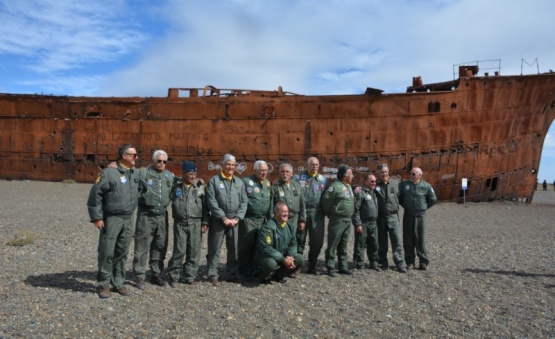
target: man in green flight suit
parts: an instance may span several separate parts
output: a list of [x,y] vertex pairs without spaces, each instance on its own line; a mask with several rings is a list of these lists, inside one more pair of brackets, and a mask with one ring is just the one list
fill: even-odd
[[168,232],[169,224],[167,207],[170,203],[170,191],[174,181],[174,174],[166,169],[168,154],[162,150],[156,150],[152,156],[153,164],[139,169],[139,200],[135,232],[135,242],[133,268],[137,280],[136,287],[144,291],[145,285],[147,258],[152,273],[151,282],[164,288],[168,283],[162,277],[164,270],[164,262],[168,245]]
[[114,291],[125,296],[129,294],[129,290],[123,286],[125,279],[125,266],[133,229],[132,216],[138,204],[138,195],[139,177],[138,172],[134,165],[138,155],[134,146],[126,143],[119,148],[118,153],[117,168],[107,167],[99,175],[91,189],[87,203],[88,211],[91,221],[99,231],[97,287],[99,298],[110,298],[110,284],[114,287]]
[[405,258],[408,269],[413,269],[415,264],[415,249],[420,262],[419,269],[426,270],[429,264],[429,260],[425,242],[425,221],[426,211],[436,203],[437,199],[436,195],[431,185],[422,179],[422,170],[418,167],[414,167],[410,173],[410,179],[402,182],[399,186],[399,204],[404,207],[403,224],[403,239]]
[[211,214],[210,224],[208,232],[208,252],[207,256],[208,274],[208,278],[213,286],[220,286],[218,271],[220,252],[225,237],[226,242],[227,256],[226,270],[228,282],[239,282],[238,241],[238,222],[244,218],[247,210],[248,200],[244,183],[240,178],[234,176],[236,165],[236,158],[230,154],[225,154],[222,160],[222,168],[220,174],[214,176],[209,180],[209,184],[207,196],[207,204]]
[[352,275],[352,273],[348,268],[347,259],[347,250],[350,233],[351,221],[355,211],[355,199],[351,185],[353,177],[352,169],[347,165],[343,164],[338,167],[337,180],[327,189],[322,198],[322,208],[324,212],[329,219],[328,226],[328,246],[325,253],[326,266],[330,277],[336,277],[335,264],[335,258],[336,252],[338,259],[338,272],[341,274]]
[[288,208],[285,202],[277,202],[273,209],[274,217],[266,222],[258,234],[257,247],[255,257],[255,262],[261,267],[260,278],[260,282],[264,284],[269,284],[272,280],[281,283],[286,283],[285,277],[295,278],[297,269],[303,265],[303,257],[297,252],[296,227],[288,222]]
[[303,255],[308,233],[309,239],[308,268],[308,273],[318,275],[316,268],[317,260],[323,246],[325,230],[325,217],[320,204],[322,196],[328,185],[327,178],[318,173],[319,165],[319,160],[315,157],[310,157],[307,161],[308,169],[294,176],[294,180],[300,184],[304,191],[306,210],[306,220],[305,229],[297,229],[297,244],[299,254]]
[[168,264],[168,273],[170,280],[170,286],[174,288],[177,287],[182,270],[185,284],[194,285],[198,283],[196,280],[199,266],[202,240],[202,234],[208,230],[209,218],[209,213],[206,201],[206,188],[202,181],[197,179],[197,167],[193,162],[187,161],[182,164],[182,178],[178,178],[174,184],[171,191],[172,205],[172,214],[174,221],[173,231],[174,237],[173,255]]
[[391,242],[394,262],[401,273],[407,273],[406,264],[404,258],[402,240],[398,214],[399,206],[399,199],[398,201],[399,192],[398,181],[390,179],[389,169],[386,164],[379,164],[377,168],[378,183],[375,191],[378,199],[378,240],[379,244],[378,255],[379,264],[381,269],[385,270],[389,268],[387,256],[388,248],[388,235]]
[[253,164],[254,171],[253,175],[243,178],[244,186],[245,184],[248,200],[248,205],[245,217],[239,224],[238,254],[239,256],[239,273],[245,278],[251,277],[249,276],[255,273],[254,255],[256,248],[257,233],[263,225],[270,210],[271,182],[267,179],[268,171],[268,166],[265,161],[259,160]]
[[377,228],[378,204],[375,191],[377,180],[373,174],[369,174],[365,176],[364,186],[361,192],[356,194],[355,213],[352,219],[352,222],[355,228],[355,239],[353,261],[355,265],[355,269],[360,269],[364,268],[364,252],[366,252],[369,260],[369,268],[377,271],[381,271],[378,267],[378,237]]
[[[276,203],[281,201],[287,204],[289,212],[289,221],[295,228],[297,231],[297,228],[304,230],[306,218],[306,211],[305,198],[301,187],[298,182],[291,180],[293,175],[293,167],[289,164],[282,164],[280,167],[280,180],[271,186],[271,204],[272,208]],[[270,212],[269,219],[273,219],[273,208]]]

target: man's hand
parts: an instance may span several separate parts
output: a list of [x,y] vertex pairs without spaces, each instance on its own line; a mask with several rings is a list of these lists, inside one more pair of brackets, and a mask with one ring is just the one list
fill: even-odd
[[355,229],[356,233],[361,234],[363,233],[363,230],[362,225],[357,225]]
[[284,267],[288,269],[292,269],[296,268],[294,261],[295,261],[294,257],[290,256],[286,256],[283,261],[283,263]]
[[224,217],[223,222],[226,227],[230,227],[232,228],[236,226],[237,226],[238,222],[239,222],[237,218],[229,219]]
[[117,163],[113,161],[109,163],[108,166],[108,167],[112,168],[117,169]]
[[358,186],[354,189],[354,193],[357,195],[361,193],[362,191],[362,187],[360,186]]
[[202,233],[206,233],[208,230],[208,225],[202,225],[201,227],[201,231]]
[[103,219],[101,219],[93,221],[93,223],[97,229],[102,230],[104,229],[104,223]]
[[304,231],[305,227],[305,223],[303,222],[299,222],[298,224],[298,228],[302,231]]

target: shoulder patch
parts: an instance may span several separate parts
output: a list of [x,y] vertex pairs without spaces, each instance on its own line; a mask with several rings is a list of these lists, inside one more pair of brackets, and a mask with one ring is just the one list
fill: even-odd
[[102,172],[100,173],[99,174],[96,180],[95,179],[95,184],[97,184],[101,181],[102,177]]
[[272,240],[270,235],[267,235],[266,238],[266,244],[270,245],[272,244]]

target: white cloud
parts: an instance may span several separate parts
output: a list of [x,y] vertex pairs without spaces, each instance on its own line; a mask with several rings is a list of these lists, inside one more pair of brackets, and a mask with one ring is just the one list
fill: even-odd
[[88,64],[98,62],[114,61],[127,54],[145,40],[145,36],[140,32],[129,27],[120,17],[125,10],[124,1],[99,0],[90,2],[86,1],[42,0],[27,0],[25,1],[1,1],[0,6],[0,54],[15,54],[23,57],[19,66],[40,73],[47,73],[84,67]]

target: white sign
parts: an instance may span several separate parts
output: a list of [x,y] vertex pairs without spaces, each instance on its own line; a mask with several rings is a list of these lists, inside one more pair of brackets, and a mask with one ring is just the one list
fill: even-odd
[[462,190],[467,190],[467,178],[462,178]]

